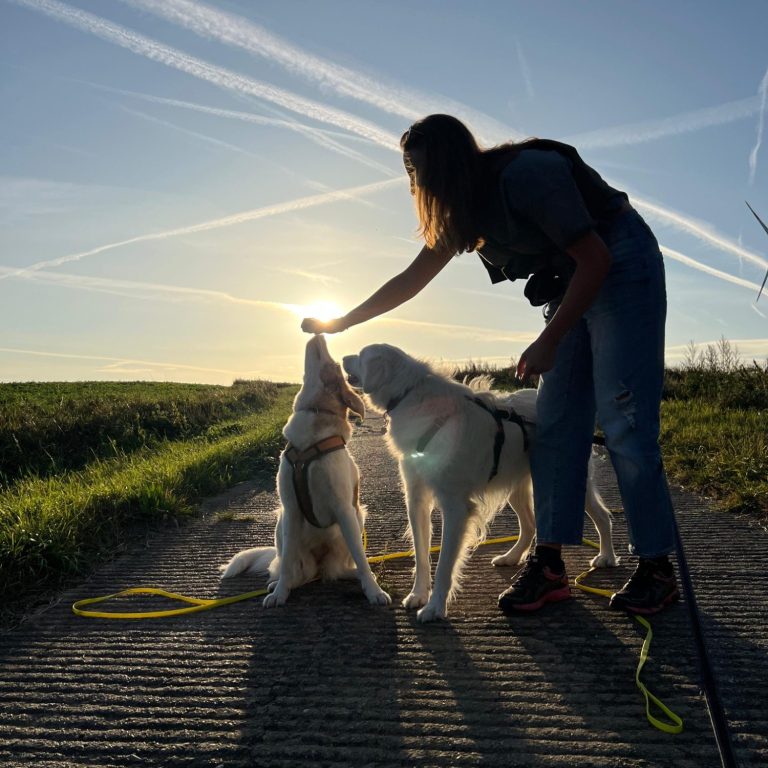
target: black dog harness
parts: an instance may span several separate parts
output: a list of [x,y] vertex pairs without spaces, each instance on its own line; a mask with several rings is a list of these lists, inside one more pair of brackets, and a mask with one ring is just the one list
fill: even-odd
[[[292,467],[293,471],[292,476],[293,484],[300,510],[308,522],[316,528],[329,527],[320,525],[314,513],[308,480],[308,469],[310,464],[317,459],[327,454],[340,450],[346,450],[346,444],[343,436],[337,435],[323,439],[301,452],[289,443],[285,447],[283,455]],[[356,508],[358,507],[358,499],[359,489],[356,485],[354,492],[353,502]]]
[[519,426],[522,432],[524,450],[528,452],[529,446],[529,441],[527,432],[523,418],[512,408],[504,409],[494,408],[486,404],[481,398],[466,396],[468,400],[470,400],[490,414],[496,422],[497,427],[494,439],[494,462],[489,477],[489,481],[497,475],[501,453],[505,440],[505,434],[503,422],[508,421],[515,423]]
[[[497,476],[501,453],[505,441],[504,420],[517,424],[522,431],[524,451],[529,451],[529,439],[524,420],[511,406],[507,409],[494,408],[486,404],[481,398],[465,395],[466,399],[474,403],[490,414],[496,422],[497,427],[494,439],[494,461],[489,477],[489,481]],[[430,441],[448,420],[449,416],[443,416],[435,420],[431,426],[421,437],[417,443],[415,456],[419,456],[423,454]],[[387,403],[386,410],[387,417],[413,389],[412,387],[398,397],[393,398]]]

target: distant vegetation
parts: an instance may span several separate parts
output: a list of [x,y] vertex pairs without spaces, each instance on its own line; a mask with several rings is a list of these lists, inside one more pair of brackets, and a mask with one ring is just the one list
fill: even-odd
[[[743,363],[736,347],[722,338],[718,343],[699,349],[691,343],[681,366],[666,369],[661,416],[661,445],[667,471],[672,479],[695,491],[712,497],[716,505],[724,511],[749,514],[761,520],[768,520],[768,361]],[[522,385],[515,378],[516,360],[510,360],[510,365],[495,367],[473,362],[456,371],[456,378],[491,375],[499,389],[514,390]],[[528,381],[526,386],[535,386],[536,381]]]
[[82,468],[94,460],[112,458],[167,441],[184,439],[201,434],[215,424],[251,413],[273,400],[278,389],[275,384],[258,381],[237,381],[231,387],[182,384],[136,382],[26,383],[0,385],[0,490],[24,476],[52,476],[67,470]]
[[197,499],[225,489],[263,469],[274,475],[276,455],[282,442],[281,430],[288,416],[297,386],[243,381],[228,387],[176,384],[128,383],[36,384],[0,384],[0,584],[0,619],[12,617],[71,578],[83,573],[124,544],[136,522],[154,524],[191,513]]

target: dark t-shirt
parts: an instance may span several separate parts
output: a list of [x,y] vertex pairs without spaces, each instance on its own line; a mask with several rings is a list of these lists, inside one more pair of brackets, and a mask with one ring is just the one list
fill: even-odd
[[544,267],[567,269],[574,265],[565,250],[590,230],[599,229],[613,217],[627,198],[626,194],[609,186],[598,173],[584,162],[573,147],[553,141],[533,140],[516,153],[500,174],[498,181],[498,194],[492,196],[482,215],[481,228],[485,244],[477,250],[494,283],[507,279],[525,278]]

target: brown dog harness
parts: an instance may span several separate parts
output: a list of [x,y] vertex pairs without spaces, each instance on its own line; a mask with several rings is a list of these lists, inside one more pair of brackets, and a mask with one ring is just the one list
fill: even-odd
[[[346,449],[346,444],[343,436],[337,435],[323,439],[301,452],[289,443],[285,447],[283,455],[292,467],[293,471],[293,484],[300,510],[308,522],[316,528],[329,527],[320,525],[314,513],[308,480],[308,469],[310,464],[317,459],[329,453]],[[359,505],[358,500],[359,488],[357,484],[354,490],[353,503],[356,509]]]

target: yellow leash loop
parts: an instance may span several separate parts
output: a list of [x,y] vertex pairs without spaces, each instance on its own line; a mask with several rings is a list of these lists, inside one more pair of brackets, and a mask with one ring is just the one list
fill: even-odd
[[[76,615],[89,618],[116,619],[148,619],[169,617],[196,613],[247,600],[267,594],[267,588],[225,598],[213,599],[195,598],[152,587],[139,586],[101,597],[83,599],[74,603],[71,608]],[[641,650],[635,676],[636,685],[645,698],[647,720],[656,728],[669,734],[680,734],[683,729],[683,720],[647,689],[639,676],[647,660],[653,635],[650,623],[641,616],[633,616],[647,631]],[[83,606],[97,604],[116,598],[134,594],[152,594],[191,604],[191,607],[149,612],[104,612],[83,610]],[[591,568],[576,576],[574,586],[582,591],[610,598],[612,591],[588,586],[582,581],[596,569]],[[414,556],[414,550],[372,556],[366,559],[371,564]],[[484,540],[479,546],[485,546],[518,541],[518,535]],[[652,704],[672,722],[664,722],[650,713]],[[589,539],[583,539],[583,544],[599,549],[599,544]],[[362,535],[364,548],[367,548],[367,535],[364,529]],[[430,552],[440,552],[440,546],[432,546]]]
[[[263,589],[245,593],[230,597],[215,599],[205,599],[195,598],[152,587],[139,586],[106,596],[84,599],[73,603],[72,610],[76,615],[89,618],[116,619],[146,619],[170,617],[195,613],[250,599],[267,594],[267,590]],[[156,595],[191,604],[193,607],[150,612],[103,612],[82,610],[81,606],[97,604],[115,598],[133,594],[147,594]]]
[[[640,678],[640,674],[648,658],[650,645],[653,637],[651,624],[644,618],[638,615],[632,615],[647,631],[641,649],[639,662],[636,669],[635,678],[636,685],[643,695],[645,700],[647,719],[653,726],[662,731],[671,734],[680,734],[683,729],[683,720],[648,689]],[[582,591],[610,598],[614,591],[593,587],[583,584],[583,580],[596,569],[591,568],[577,576],[574,581],[574,586]],[[651,711],[652,704],[666,716],[672,722],[666,722],[653,715]],[[596,547],[595,542],[588,542],[584,542]]]

